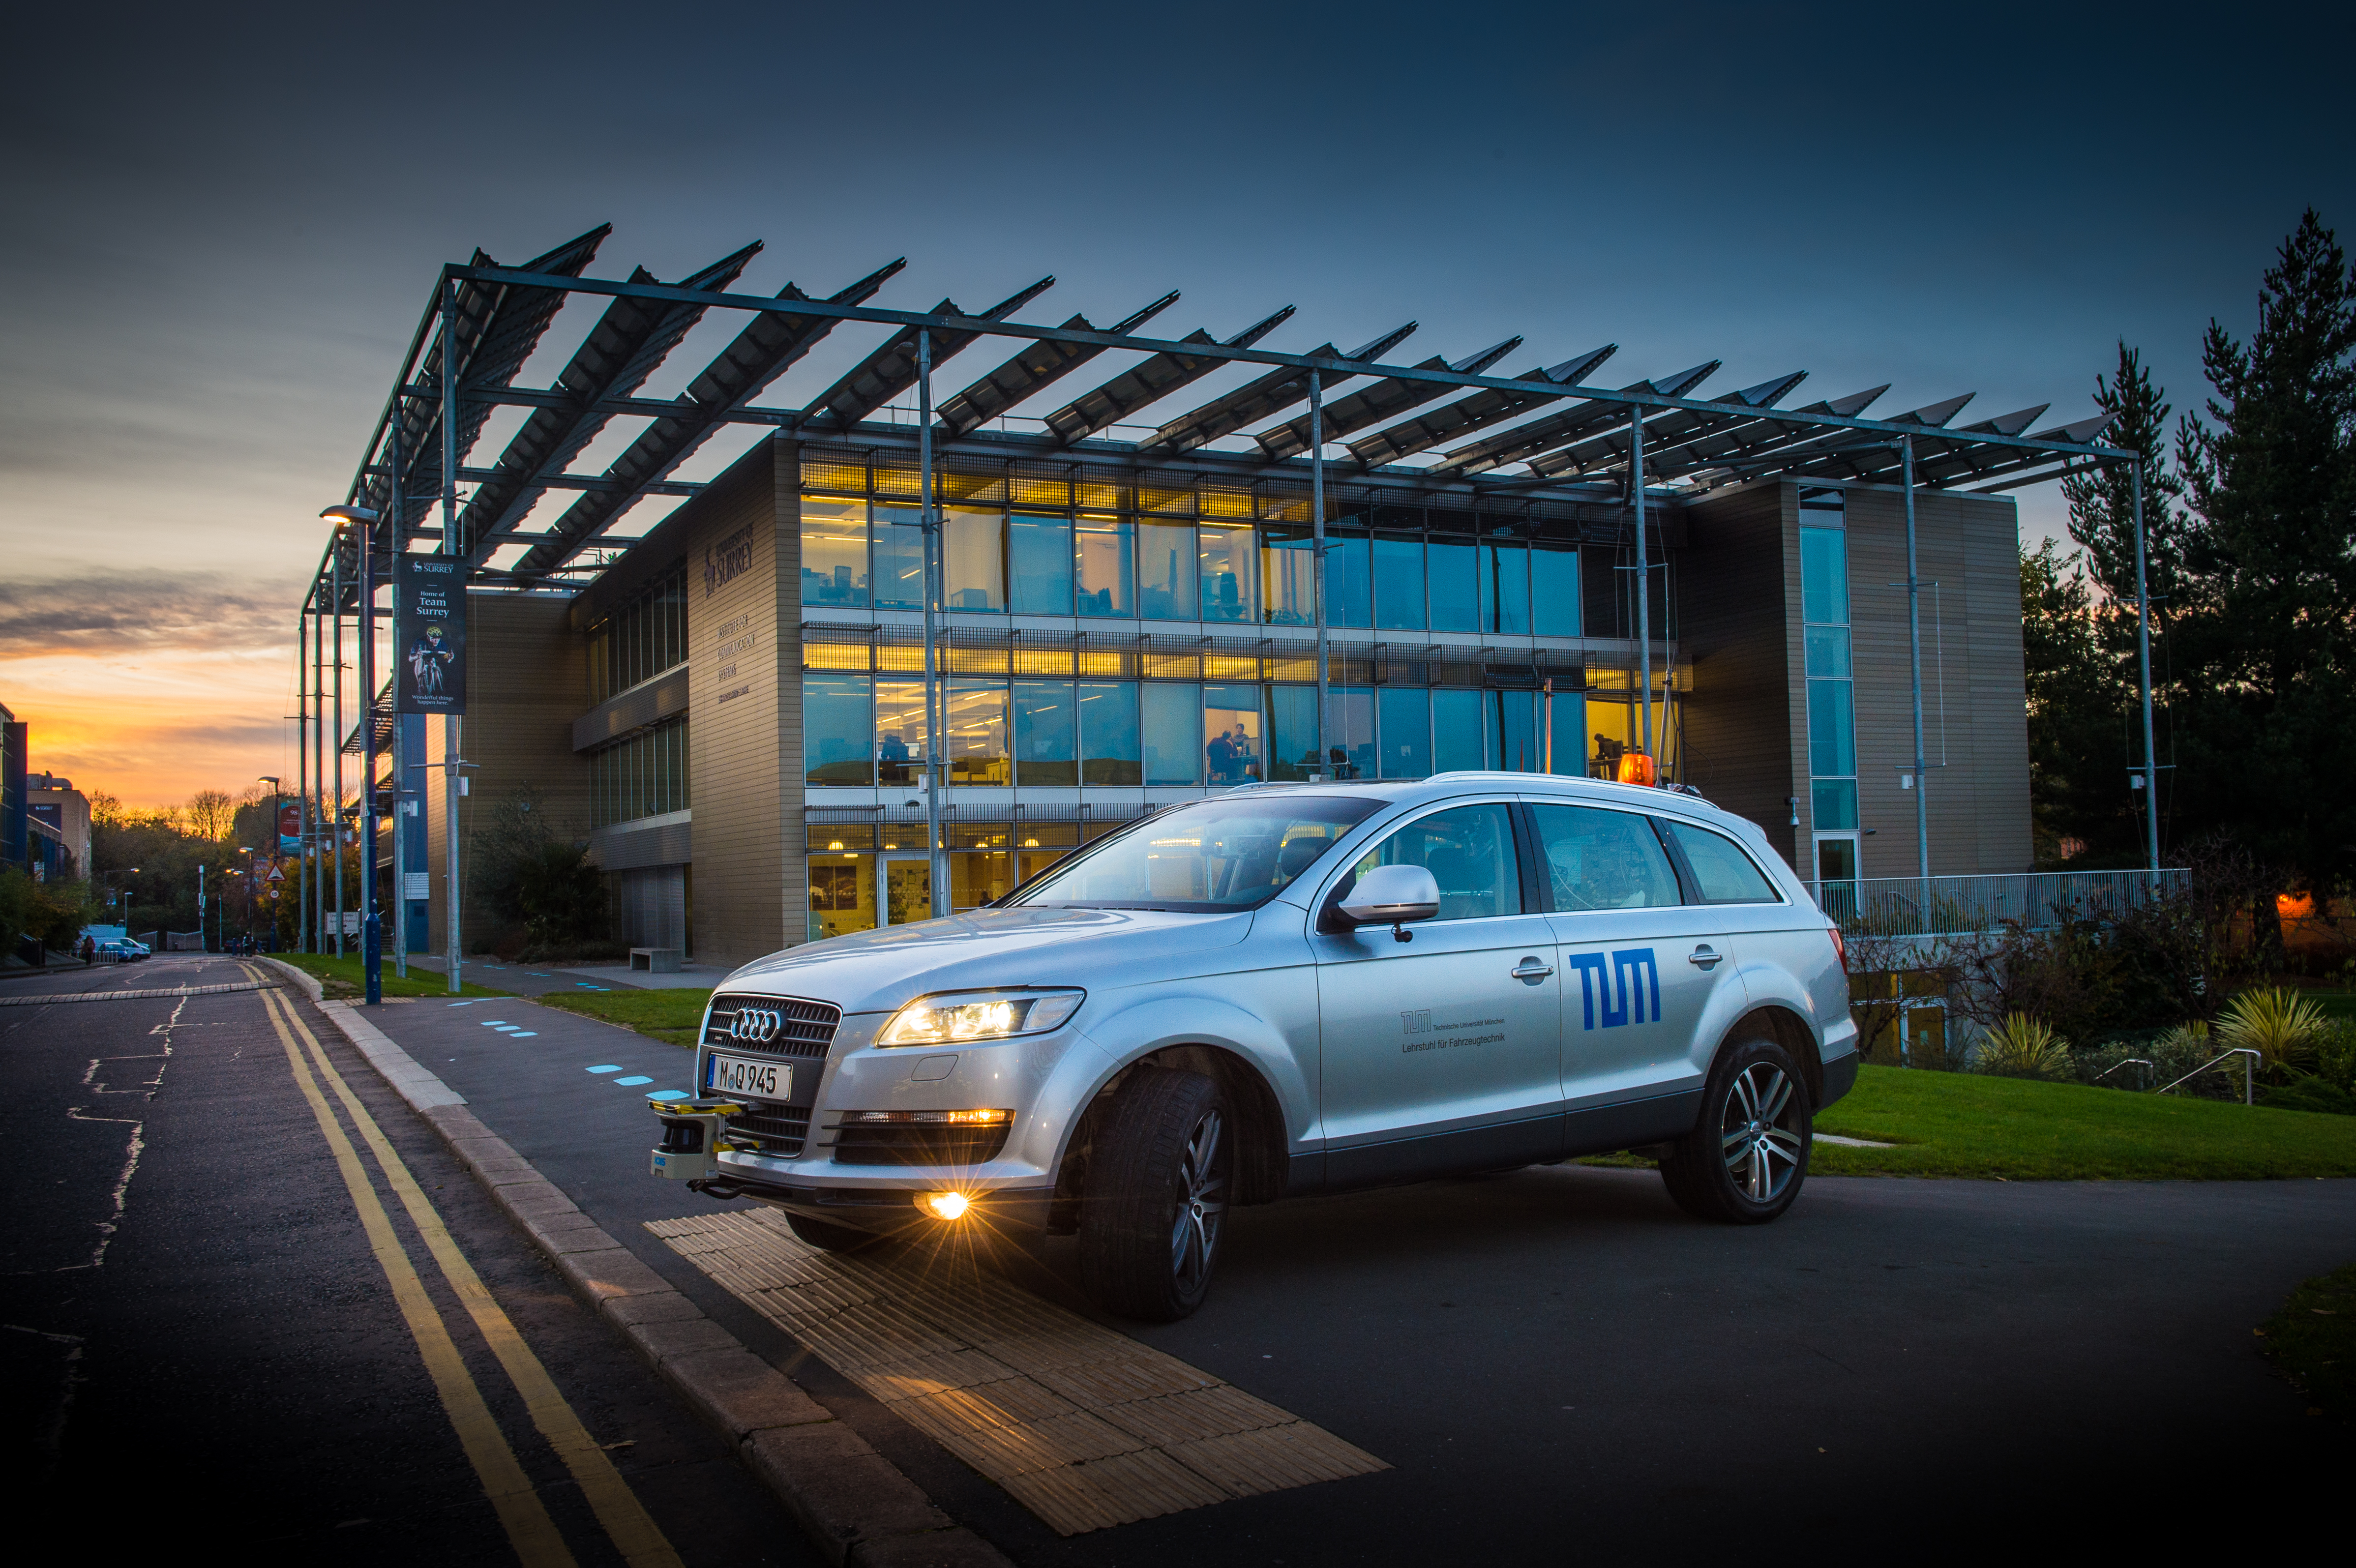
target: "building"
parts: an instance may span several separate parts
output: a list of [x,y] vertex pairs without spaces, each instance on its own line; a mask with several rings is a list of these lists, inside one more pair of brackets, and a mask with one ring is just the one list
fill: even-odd
[[91,875],[91,810],[87,796],[74,789],[70,779],[45,773],[28,774],[26,781],[27,811],[32,819],[46,826],[54,837],[61,863],[48,874],[83,879]]
[[0,864],[28,869],[29,816],[26,785],[28,741],[28,724],[16,719],[11,709],[0,705]]
[[[829,386],[753,401],[820,336],[846,328],[889,270],[832,298],[833,318],[770,304],[675,404],[634,398],[653,340],[684,332],[678,301],[616,296],[552,390],[514,388],[477,359],[460,397],[533,411],[458,509],[463,551],[481,566],[469,595],[472,703],[456,732],[476,811],[525,785],[591,848],[614,889],[617,935],[719,963],[930,913],[926,759],[936,757],[950,906],[977,906],[1090,837],[1167,803],[1250,782],[1495,769],[1612,773],[1647,750],[1664,777],[1757,820],[1804,874],[1829,879],[2028,870],[2031,862],[2015,507],[2002,490],[2095,455],[2100,420],[2023,436],[2042,408],[1954,429],[1964,399],[1869,421],[1878,389],[1797,406],[1798,373],[1705,396],[1715,364],[1605,392],[1587,384],[1609,348],[1504,379],[1484,376],[1519,340],[1458,359],[1378,366],[1401,332],[1349,355],[1311,350],[1322,384],[1312,431],[1307,369],[1254,347],[1290,311],[1225,339],[1140,340],[1134,361],[1076,397],[1047,387],[1107,347],[1024,326],[1003,364],[972,323],[1006,320],[1029,292],[990,313],[889,318],[887,341]],[[436,488],[438,391],[377,432],[356,496],[397,466],[412,497]],[[423,720],[434,946],[444,941],[445,729]],[[922,460],[929,444],[938,512],[937,749],[927,724]],[[451,332],[516,357],[532,292],[500,275],[507,293],[459,309]],[[616,412],[665,411],[603,475],[563,475],[562,461]],[[734,425],[766,428],[718,477],[692,486],[665,477],[701,439]],[[1927,804],[1921,839],[1910,608],[1919,595]],[[631,502],[654,493],[688,498],[640,538],[607,532]],[[603,232],[523,268],[556,297]],[[548,489],[581,492],[552,523],[518,524]],[[1312,498],[1322,492],[1327,547],[1321,629]],[[437,522],[418,505],[401,535],[435,548]],[[739,257],[680,286],[724,290]],[[934,384],[920,385],[917,331],[930,335]],[[402,385],[439,386],[433,351]],[[1631,419],[1643,421],[1643,485],[1635,485]],[[929,440],[905,405],[933,403]]]

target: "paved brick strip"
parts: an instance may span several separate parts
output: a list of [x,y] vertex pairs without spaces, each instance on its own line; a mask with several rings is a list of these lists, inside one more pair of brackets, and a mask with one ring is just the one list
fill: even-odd
[[[467,1109],[465,1100],[345,1002],[321,1002],[322,1012],[452,1148],[504,1211],[548,1256],[584,1298],[607,1317],[705,1420],[726,1435],[745,1464],[771,1488],[833,1563],[858,1568],[1012,1568],[1004,1555],[942,1512],[921,1489],[855,1433],[623,1247]],[[316,984],[294,969],[265,959],[318,1000]]]
[[171,998],[280,988],[282,981],[262,980],[165,988],[144,988],[37,996],[0,997],[0,1007],[62,1005],[132,999]]

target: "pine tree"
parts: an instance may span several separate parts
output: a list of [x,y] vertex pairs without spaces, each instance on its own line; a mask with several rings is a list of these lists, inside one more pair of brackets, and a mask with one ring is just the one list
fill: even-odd
[[[2224,828],[2294,881],[2329,899],[2356,859],[2356,280],[2336,237],[2309,208],[2264,277],[2256,330],[2244,345],[2212,320],[2203,347],[2208,421],[2188,415],[2179,429],[2177,455],[2190,508],[2184,541],[2185,596],[2174,612],[2181,829]],[[2261,931],[2272,925],[2272,903],[2262,903]]]
[[2094,598],[2075,552],[2064,558],[2051,539],[2035,550],[2021,551],[2021,598],[2032,811],[2038,863],[2041,869],[2062,869],[2064,840],[2078,839],[2085,850],[2068,858],[2068,869],[2141,864],[2140,829],[2124,789],[2127,739],[2123,725],[2136,688],[2121,679],[2121,668],[2104,634],[2116,613]]
[[[2184,488],[2166,462],[2167,424],[2171,411],[2164,389],[2155,386],[2136,350],[2120,341],[2115,378],[2097,376],[2094,403],[2115,418],[2101,437],[2104,444],[2137,452],[2145,457],[2143,508],[2147,556],[2147,588],[2157,608],[2174,603],[2184,526],[2177,507]],[[2068,533],[2085,553],[2090,575],[2104,594],[2120,606],[2133,606],[2136,599],[2133,476],[2126,465],[2115,464],[2063,480],[2062,492],[2070,509]]]

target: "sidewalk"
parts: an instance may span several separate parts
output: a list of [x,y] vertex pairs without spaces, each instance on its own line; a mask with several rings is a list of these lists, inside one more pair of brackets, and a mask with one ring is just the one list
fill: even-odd
[[[462,965],[462,978],[482,987],[528,997],[565,989],[713,989],[730,971],[705,965],[687,965],[676,973],[658,974],[630,969],[626,965],[528,965],[510,964],[485,956],[466,959]],[[440,958],[412,955],[408,961],[411,970],[445,976],[445,963]]]

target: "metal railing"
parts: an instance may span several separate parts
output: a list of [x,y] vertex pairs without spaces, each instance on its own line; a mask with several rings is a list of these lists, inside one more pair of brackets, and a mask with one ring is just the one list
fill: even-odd
[[1901,939],[1964,934],[1992,930],[2009,922],[2035,931],[2058,926],[2066,919],[2115,913],[2150,902],[2181,882],[2185,870],[2128,870],[1817,880],[1809,884],[1822,910],[1846,929]]
[[2253,1048],[2232,1048],[2156,1092],[2164,1094],[2236,1054],[2244,1057],[2245,1104],[2254,1104],[2254,1066],[2261,1057],[2261,1053]]
[[2137,1074],[2139,1092],[2148,1088],[2148,1074],[2157,1065],[2148,1059],[2127,1058],[2097,1074],[2089,1083],[2098,1083],[2112,1073],[2132,1065],[2145,1070]]

